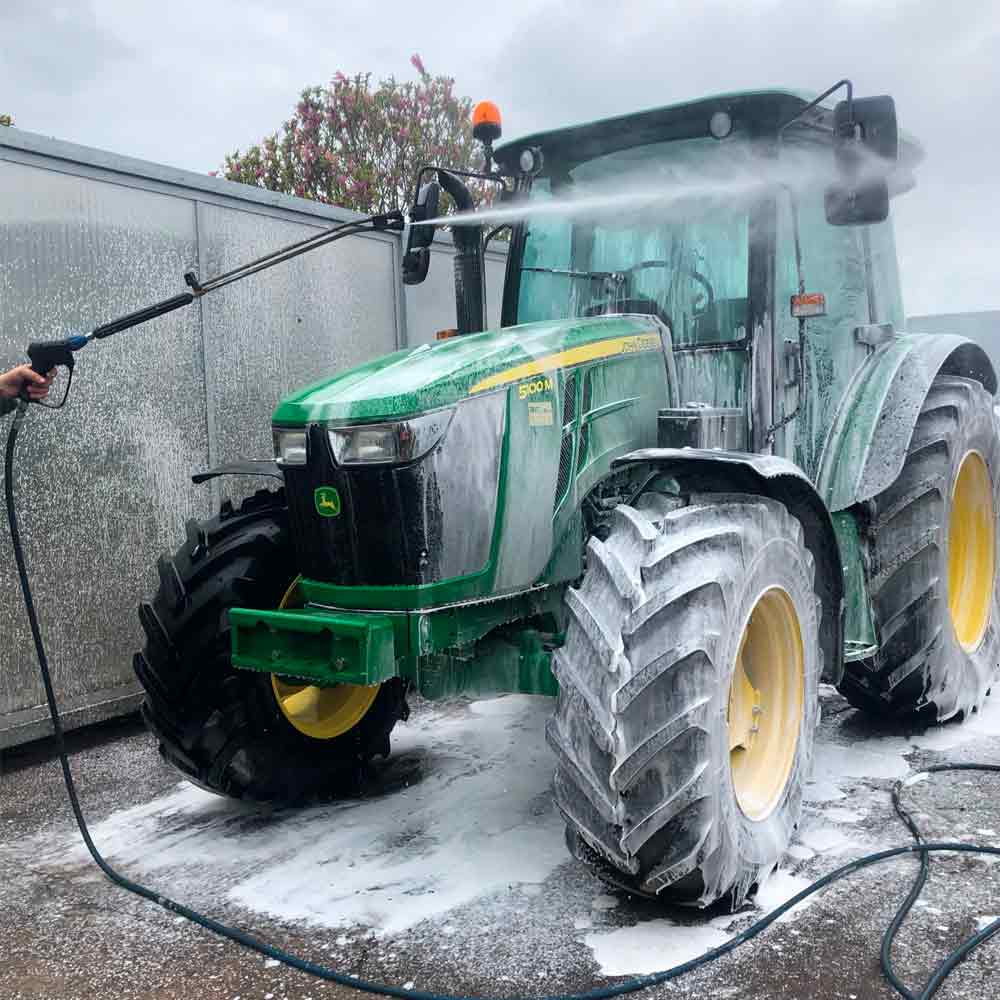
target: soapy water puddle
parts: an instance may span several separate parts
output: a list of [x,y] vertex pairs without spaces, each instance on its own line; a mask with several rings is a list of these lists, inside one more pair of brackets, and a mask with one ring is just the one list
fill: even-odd
[[[741,912],[672,910],[612,892],[565,851],[562,822],[548,794],[554,763],[544,739],[544,725],[553,703],[547,698],[512,695],[485,701],[422,705],[394,736],[393,756],[379,772],[380,789],[365,799],[302,810],[268,810],[227,800],[182,783],[150,802],[117,811],[91,829],[96,843],[117,868],[168,889],[173,898],[220,913],[227,902],[248,913],[316,930],[334,951],[364,940],[388,955],[428,936],[454,950],[457,962],[481,945],[483,921],[501,927],[536,918],[587,951],[602,976],[638,974],[665,968],[714,948],[827,872],[853,857],[908,840],[901,826],[884,820],[889,787],[911,770],[907,759],[923,752],[952,751],[974,742],[980,758],[984,739],[1000,746],[1000,700],[993,698],[967,723],[916,734],[888,733],[850,711],[832,688],[823,687],[824,716],[802,822],[788,854]],[[39,867],[83,869],[87,877],[101,878],[74,839],[18,848],[33,851]],[[780,920],[793,924],[823,893],[802,902]],[[882,819],[866,825],[870,812],[877,808]]]

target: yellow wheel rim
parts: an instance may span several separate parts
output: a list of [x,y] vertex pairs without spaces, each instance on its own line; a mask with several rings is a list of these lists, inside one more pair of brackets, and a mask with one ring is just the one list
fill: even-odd
[[971,651],[981,643],[989,620],[994,587],[996,522],[989,471],[982,456],[977,451],[969,451],[963,458],[953,492],[948,535],[948,605],[954,629],[959,642],[965,650]]
[[742,812],[751,820],[760,821],[766,818],[778,804],[794,765],[803,711],[804,678],[804,655],[798,615],[788,593],[780,587],[771,587],[759,597],[743,629],[730,688],[727,717],[731,771],[736,798]]
[[[271,678],[272,688],[279,708],[286,719],[294,728],[305,735],[318,740],[330,740],[342,735],[358,724],[374,703],[380,686],[337,685],[332,687],[296,684],[272,673]],[[287,590],[280,604],[280,608],[294,607],[301,604],[297,578]]]

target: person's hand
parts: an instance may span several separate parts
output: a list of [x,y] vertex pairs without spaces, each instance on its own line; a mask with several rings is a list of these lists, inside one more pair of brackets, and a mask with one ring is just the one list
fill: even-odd
[[0,374],[0,398],[16,398],[25,387],[28,398],[33,401],[41,400],[48,395],[49,388],[56,374],[56,370],[52,369],[44,376],[37,374],[28,364],[24,364]]

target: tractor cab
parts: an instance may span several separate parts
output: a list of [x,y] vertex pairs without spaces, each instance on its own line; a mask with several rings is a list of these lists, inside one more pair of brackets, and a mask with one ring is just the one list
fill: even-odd
[[[657,314],[671,325],[676,346],[727,342],[745,335],[750,298],[749,277],[752,253],[775,228],[763,211],[776,199],[817,201],[829,226],[876,224],[888,218],[888,196],[912,187],[911,168],[921,155],[913,142],[898,143],[891,98],[852,101],[853,110],[825,108],[794,93],[776,91],[719,96],[535,135],[503,146],[495,155],[498,165],[518,179],[515,196],[529,202],[517,231],[504,299],[504,324],[617,311],[626,303]],[[849,127],[868,136],[849,156],[841,152],[846,116],[853,116]]]
[[[912,139],[899,140],[891,98],[848,99],[831,108],[792,91],[728,94],[528,136],[486,153],[509,186],[479,227],[455,226],[458,331],[475,332],[484,326],[468,319],[483,316],[481,244],[496,219],[511,230],[502,308],[502,326],[618,314],[653,315],[667,328],[683,405],[738,412],[742,426],[732,441],[751,451],[777,451],[814,473],[832,412],[824,403],[837,399],[868,348],[854,334],[860,326],[887,324],[902,328],[903,312],[889,210],[889,197],[913,187],[912,169],[922,154]],[[808,398],[801,388],[808,369],[824,373],[827,392]],[[497,120],[488,142],[500,133]]]
[[[526,199],[525,214],[513,229],[503,302],[503,324],[615,313],[654,314],[668,327],[684,406],[738,411],[746,428],[735,440],[751,451],[776,451],[814,472],[831,412],[821,402],[839,398],[850,374],[867,355],[854,330],[873,323],[902,327],[903,314],[888,198],[913,187],[912,169],[922,155],[914,141],[898,139],[891,98],[852,99],[830,109],[793,92],[768,91],[724,95],[530,136],[497,150],[500,168],[518,174],[516,198]],[[806,397],[801,387],[808,368],[829,381],[826,394]]]

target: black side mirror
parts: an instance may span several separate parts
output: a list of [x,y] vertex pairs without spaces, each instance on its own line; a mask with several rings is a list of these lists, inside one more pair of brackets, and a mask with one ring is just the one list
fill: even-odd
[[403,282],[408,285],[418,284],[424,281],[428,273],[430,260],[430,248],[434,238],[434,226],[413,225],[435,217],[439,214],[440,186],[437,181],[432,181],[420,187],[415,203],[411,208],[407,244],[403,259]]
[[834,111],[834,148],[837,165],[843,174],[855,169],[859,158],[858,150],[859,146],[868,153],[894,164],[898,156],[898,129],[894,101],[891,96],[884,95],[838,102]]
[[854,187],[838,183],[828,187],[825,192],[824,203],[826,218],[830,225],[844,226],[872,224],[885,221],[889,214],[889,195],[887,181],[881,180]]
[[834,109],[834,159],[840,178],[829,186],[825,194],[825,210],[827,221],[833,225],[856,225],[883,222],[889,215],[888,173],[898,158],[898,130],[894,102],[888,95],[839,102]]

